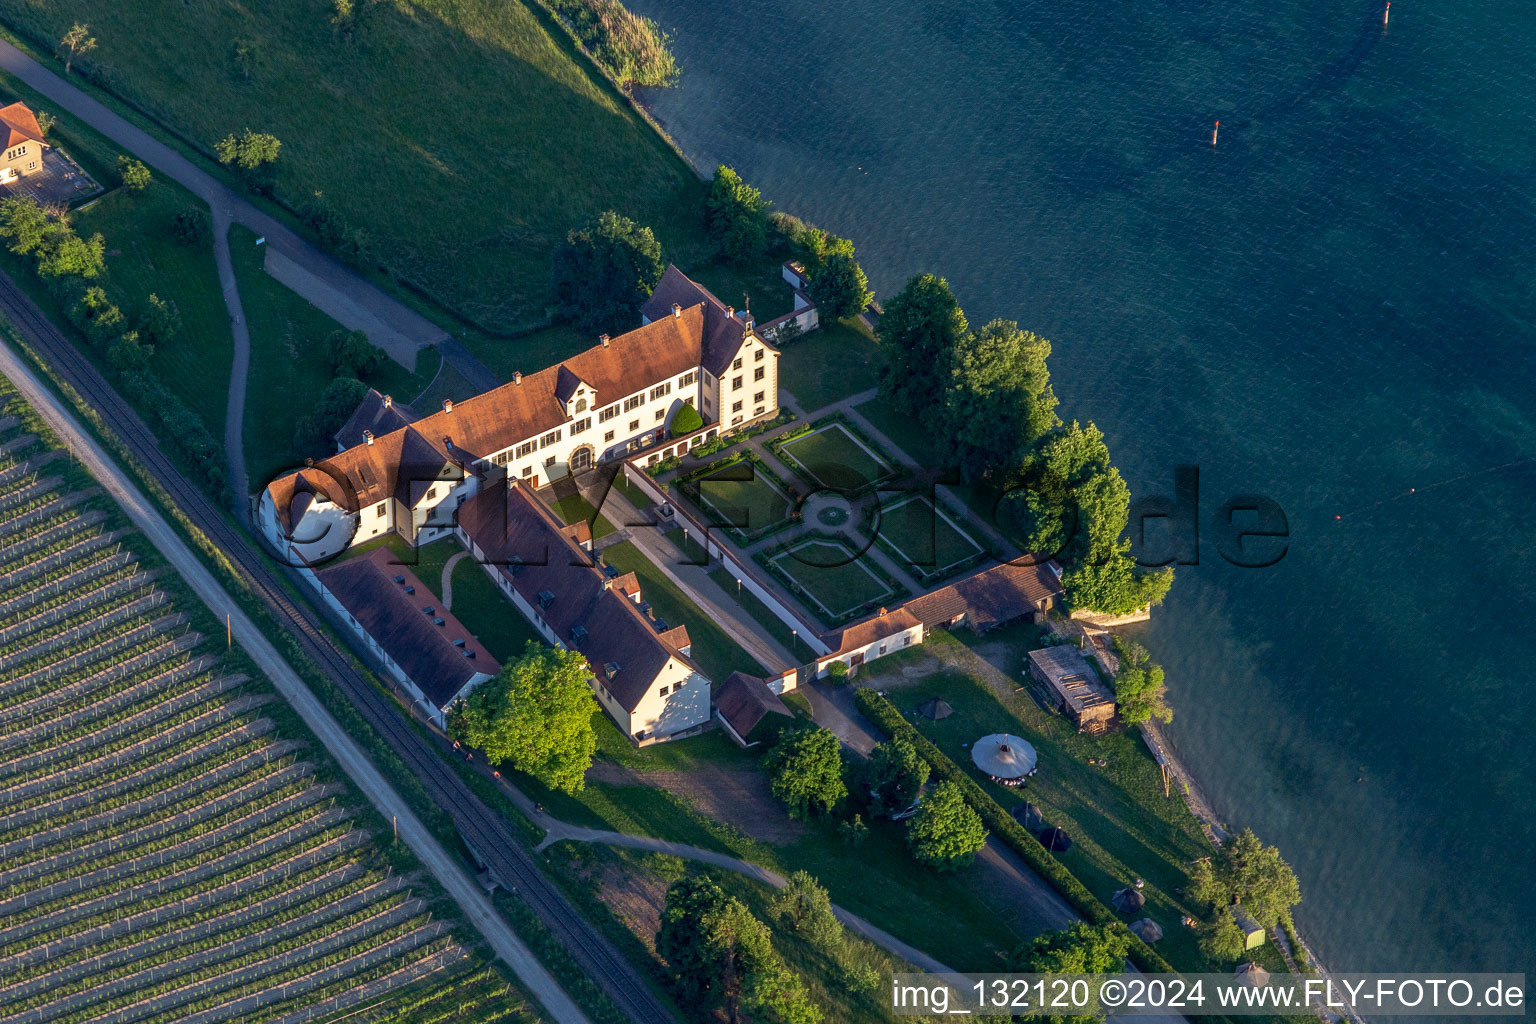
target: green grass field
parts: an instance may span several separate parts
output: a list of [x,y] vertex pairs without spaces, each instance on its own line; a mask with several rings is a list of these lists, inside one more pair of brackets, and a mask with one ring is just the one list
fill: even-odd
[[[332,378],[325,359],[325,339],[341,325],[263,271],[265,248],[255,245],[256,234],[238,225],[231,229],[230,246],[252,347],[246,398],[244,445],[251,486],[257,489],[279,473],[301,465],[304,456],[322,458],[335,450],[302,452],[295,445],[295,421],[316,404]],[[408,405],[432,380],[442,360],[433,349],[420,353],[415,374],[386,357],[364,382]]]
[[871,452],[840,423],[834,422],[784,444],[781,450],[788,466],[825,487],[850,490],[889,476],[893,469],[883,459]]
[[692,658],[712,681],[722,682],[736,670],[756,675],[767,675],[766,669],[740,647],[715,621],[704,614],[633,542],[626,541],[604,549],[602,553],[605,562],[623,572],[634,571],[640,582],[643,599],[651,604],[656,615],[670,626],[686,625],[692,644]]
[[940,570],[970,558],[982,549],[968,534],[960,531],[923,496],[917,495],[899,500],[890,507],[882,508],[879,523],[879,536],[898,551],[900,561],[926,572]]
[[[781,522],[790,511],[790,498],[754,463],[744,460],[723,468],[700,479],[698,483],[700,500],[716,524],[749,534]],[[728,477],[749,475],[751,479],[728,479]]]
[[[1010,691],[1005,699],[982,675],[976,653],[1001,666],[1010,681],[1022,679],[1027,651],[1038,645],[1039,628],[1020,624],[977,638],[934,633],[919,651],[904,652],[870,665],[862,685],[890,686],[888,698],[908,715],[927,699],[940,696],[951,704],[954,714],[941,721],[912,717],[914,724],[958,764],[971,769],[968,744],[987,733],[1010,732],[1028,739],[1038,749],[1040,769],[1021,792],[995,786],[974,770],[972,774],[1005,808],[1027,799],[1041,808],[1048,823],[1062,827],[1075,842],[1072,848],[1058,856],[1063,864],[1102,901],[1136,878],[1145,879],[1146,914],[1164,926],[1165,936],[1156,949],[1181,970],[1212,970],[1198,950],[1194,934],[1179,924],[1182,915],[1196,911],[1175,892],[1188,884],[1188,865],[1211,851],[1179,793],[1165,798],[1158,768],[1134,732],[1121,732],[1099,737],[1080,735],[1065,719],[1042,710],[1026,692]],[[933,656],[941,663],[914,686],[901,674],[904,667]],[[1094,759],[1108,760],[1108,766],[1094,766]]]
[[79,65],[115,92],[207,153],[218,139],[246,128],[272,133],[284,143],[276,174],[276,195],[297,207],[318,192],[348,223],[366,229],[373,252],[393,273],[485,325],[501,330],[539,321],[548,302],[549,254],[575,221],[611,206],[655,228],[671,259],[704,263],[702,184],[691,169],[588,64],[545,14],[522,0],[430,0],[358,4],[356,29],[350,38],[333,28],[331,4],[288,0],[252,5],[197,3],[167,5],[143,0],[104,5],[78,0],[41,5],[25,0],[2,0],[0,17],[45,53],[73,22],[87,22],[100,47]]
[[793,394],[806,414],[813,413],[841,399],[877,386],[880,361],[878,345],[862,321],[827,322],[783,347],[779,364],[780,386]]
[[881,600],[892,592],[889,586],[858,560],[851,548],[841,541],[810,538],[796,544],[770,559],[798,582],[819,612],[834,619],[866,603]]

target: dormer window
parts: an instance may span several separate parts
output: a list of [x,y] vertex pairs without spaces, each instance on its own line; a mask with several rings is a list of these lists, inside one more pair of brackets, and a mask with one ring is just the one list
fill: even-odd
[[538,599],[541,609],[548,609],[555,599],[554,593],[549,590],[543,590],[538,594]]
[[615,661],[610,661],[605,664],[604,671],[608,680],[613,680],[621,669],[621,664]]
[[588,403],[586,398],[583,397],[576,400],[573,411],[576,415],[586,411],[588,407]]
[[571,628],[571,640],[573,644],[578,646],[588,638],[588,632],[584,626],[576,625]]

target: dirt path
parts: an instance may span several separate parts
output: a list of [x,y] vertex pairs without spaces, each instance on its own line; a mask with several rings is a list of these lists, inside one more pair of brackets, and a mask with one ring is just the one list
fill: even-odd
[[243,423],[250,359],[250,338],[233,268],[229,239],[231,220],[227,210],[215,208],[212,219],[215,262],[223,298],[229,315],[233,342],[233,355],[227,401],[225,425],[225,446],[234,498],[234,510],[237,520],[244,526],[250,526],[250,492],[243,445]]
[[451,611],[453,598],[452,587],[452,575],[458,563],[468,556],[468,552],[460,551],[450,557],[445,563],[442,569],[440,583],[441,602],[444,608]]

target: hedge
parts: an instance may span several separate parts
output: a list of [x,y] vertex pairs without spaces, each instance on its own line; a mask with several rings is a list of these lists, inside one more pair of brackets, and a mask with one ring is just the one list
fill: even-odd
[[1110,925],[1130,941],[1130,959],[1142,970],[1154,973],[1177,973],[1169,963],[1139,938],[1054,857],[965,771],[907,721],[896,707],[873,690],[861,687],[854,692],[858,708],[890,737],[903,737],[910,741],[928,763],[935,776],[959,784],[971,806],[978,812],[991,832],[1008,845],[1089,922]]

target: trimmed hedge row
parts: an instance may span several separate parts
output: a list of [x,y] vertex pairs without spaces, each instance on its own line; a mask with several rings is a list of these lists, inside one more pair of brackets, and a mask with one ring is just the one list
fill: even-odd
[[990,831],[1014,850],[1080,914],[1091,923],[1110,925],[1130,940],[1130,958],[1142,970],[1155,973],[1177,973],[1169,963],[1139,938],[1101,901],[1064,867],[1022,826],[966,772],[907,721],[896,707],[873,690],[861,687],[855,691],[855,701],[860,711],[892,738],[900,736],[910,741],[928,763],[936,776],[959,784],[971,805],[980,815]]

